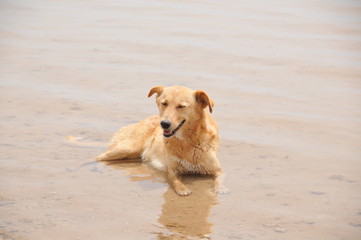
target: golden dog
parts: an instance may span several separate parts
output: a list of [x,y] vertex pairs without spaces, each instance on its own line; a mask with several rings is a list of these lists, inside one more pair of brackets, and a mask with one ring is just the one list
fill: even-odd
[[217,153],[219,144],[218,127],[214,119],[211,117],[206,108],[212,113],[214,103],[205,92],[200,90],[194,91],[188,88],[176,86],[172,87],[165,87],[159,86],[151,89],[148,95],[150,98],[153,94],[157,94],[156,101],[160,112],[159,116],[153,116],[134,124],[122,128],[117,132],[114,135],[109,146],[109,150],[101,154],[97,158],[98,161],[105,161],[121,159],[142,158],[143,162],[148,162],[155,168],[164,172],[167,180],[174,189],[176,193],[182,196],[190,195],[191,191],[179,180],[179,175],[186,174],[194,174],[209,175],[215,178],[215,192],[225,193],[229,191],[222,184],[222,170],[219,162],[217,158]]

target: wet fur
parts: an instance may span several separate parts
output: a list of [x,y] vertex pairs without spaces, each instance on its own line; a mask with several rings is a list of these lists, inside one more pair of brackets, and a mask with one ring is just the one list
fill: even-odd
[[[105,161],[123,159],[137,158],[141,157],[144,162],[148,162],[154,167],[164,172],[169,183],[179,195],[185,196],[191,193],[185,185],[180,180],[178,176],[182,174],[196,174],[209,175],[215,177],[215,191],[222,192],[229,192],[222,184],[222,170],[219,162],[217,158],[217,153],[219,144],[218,127],[215,121],[210,115],[213,109],[214,103],[204,91],[196,91],[183,87],[153,87],[149,92],[148,98],[157,93],[156,100],[160,113],[159,116],[153,116],[134,124],[122,128],[117,132],[114,135],[109,146],[109,150],[101,154],[97,158],[98,161]],[[172,123],[169,131],[176,130],[174,137],[167,138],[163,136],[164,131],[160,125],[161,120],[166,120]],[[185,120],[184,124],[177,131],[177,127]]]

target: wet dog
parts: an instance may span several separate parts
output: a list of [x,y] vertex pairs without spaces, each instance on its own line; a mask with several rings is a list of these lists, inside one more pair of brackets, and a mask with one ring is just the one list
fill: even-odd
[[200,90],[194,91],[188,88],[178,86],[168,87],[157,86],[151,89],[148,95],[150,97],[156,94],[156,101],[159,111],[159,116],[153,116],[134,124],[122,128],[114,134],[108,150],[97,157],[97,161],[105,161],[122,159],[141,158],[144,162],[148,162],[155,168],[164,172],[167,180],[174,189],[176,193],[182,196],[190,195],[191,191],[179,180],[179,175],[186,174],[194,174],[209,175],[215,177],[215,191],[221,193],[225,193],[229,190],[222,185],[222,170],[217,155],[219,144],[218,128],[217,124],[210,114],[213,111],[214,103],[206,92]]

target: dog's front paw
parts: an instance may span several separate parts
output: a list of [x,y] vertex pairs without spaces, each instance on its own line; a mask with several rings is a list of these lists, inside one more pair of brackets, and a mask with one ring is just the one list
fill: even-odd
[[220,185],[216,191],[217,193],[221,195],[228,194],[230,193],[230,188],[229,190],[226,186],[222,185],[221,186]]
[[188,189],[185,187],[179,187],[175,188],[175,191],[178,195],[183,196],[187,196],[191,194],[192,192]]

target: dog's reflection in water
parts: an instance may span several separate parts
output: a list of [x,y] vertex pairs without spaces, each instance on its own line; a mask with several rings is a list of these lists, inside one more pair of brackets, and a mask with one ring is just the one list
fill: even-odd
[[[208,219],[212,206],[218,204],[217,195],[211,192],[214,186],[214,181],[212,178],[197,176],[184,176],[182,180],[188,186],[192,192],[191,195],[184,197],[178,195],[169,187],[167,191],[163,194],[164,202],[162,206],[162,213],[158,220],[158,222],[162,225],[159,232],[156,233],[158,239],[169,239],[173,240],[184,239],[206,239],[210,237],[212,224],[208,220]],[[111,161],[106,163],[117,169],[123,170],[130,178],[131,182],[140,181],[164,181],[162,173],[154,171],[153,169],[142,163],[138,160],[124,161]]]
[[162,213],[158,221],[175,235],[166,235],[162,233],[158,233],[159,239],[188,239],[187,236],[199,238],[208,237],[211,233],[211,228],[212,224],[208,221],[209,214],[212,206],[218,203],[216,195],[210,193],[213,187],[213,179],[201,177],[188,177],[184,177],[183,180],[189,187],[192,192],[192,194],[186,197],[181,197],[175,193],[172,189],[168,189],[164,194],[164,203],[162,207]]

